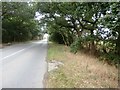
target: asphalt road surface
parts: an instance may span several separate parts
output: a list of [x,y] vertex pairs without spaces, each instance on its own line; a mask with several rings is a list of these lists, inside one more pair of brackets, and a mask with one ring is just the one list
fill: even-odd
[[43,88],[44,86],[43,82],[44,76],[47,70],[47,64],[46,60],[47,50],[47,40],[43,40],[39,41],[35,41],[27,43],[19,44],[12,45],[4,48],[2,50],[2,60],[2,88]]

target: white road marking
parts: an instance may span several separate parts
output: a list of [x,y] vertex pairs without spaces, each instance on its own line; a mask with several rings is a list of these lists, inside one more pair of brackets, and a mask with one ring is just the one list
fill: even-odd
[[[1,60],[3,60],[14,55],[12,56],[21,52],[34,46],[34,45],[31,45],[30,47],[27,48],[25,48],[2,58]],[[44,40],[41,41],[39,43],[43,43]],[[38,43],[38,42],[37,42]]]
[[5,59],[16,54],[21,52],[25,50],[26,49],[21,49],[23,50],[20,50],[7,56],[2,58],[1,60]]

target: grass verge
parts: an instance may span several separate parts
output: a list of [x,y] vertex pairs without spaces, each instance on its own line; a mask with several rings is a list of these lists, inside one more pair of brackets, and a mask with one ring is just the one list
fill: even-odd
[[49,63],[50,62],[53,60],[55,60],[60,61],[64,63],[64,65],[60,66],[58,69],[48,72],[48,78],[46,87],[49,88],[117,88],[118,86],[118,69],[113,66],[111,66],[98,60],[97,58],[90,56],[87,55],[83,53],[79,52],[76,54],[70,53],[69,48],[69,47],[62,45],[53,43],[49,43],[48,56],[47,58]]

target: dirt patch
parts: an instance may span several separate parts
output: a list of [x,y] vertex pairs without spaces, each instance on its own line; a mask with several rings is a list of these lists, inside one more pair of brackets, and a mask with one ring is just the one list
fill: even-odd
[[52,61],[48,63],[48,72],[49,72],[58,68],[60,65],[65,65],[63,63],[58,61],[52,60]]

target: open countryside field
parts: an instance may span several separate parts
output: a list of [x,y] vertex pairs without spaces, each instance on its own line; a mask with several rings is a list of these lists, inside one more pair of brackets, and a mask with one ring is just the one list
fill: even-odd
[[64,65],[59,66],[59,68],[55,70],[48,72],[47,88],[117,88],[118,84],[118,69],[113,66],[111,66],[103,62],[98,60],[97,58],[90,56],[87,55],[81,52],[79,52],[76,54],[70,53],[69,48],[69,47],[62,45],[53,43],[49,43],[48,54],[48,62],[52,62],[52,60],[54,60],[62,62]]

